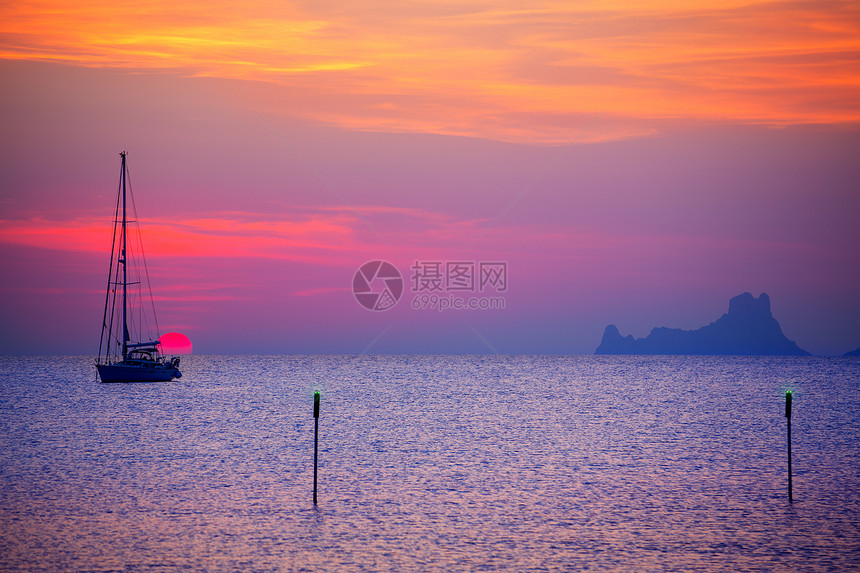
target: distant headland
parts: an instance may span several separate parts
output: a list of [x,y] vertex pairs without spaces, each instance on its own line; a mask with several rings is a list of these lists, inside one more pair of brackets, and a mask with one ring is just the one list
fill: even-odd
[[729,311],[714,322],[695,330],[686,330],[662,327],[653,328],[647,337],[638,339],[630,335],[623,337],[615,325],[607,326],[595,354],[641,354],[646,355],[665,354],[688,355],[810,355],[783,335],[779,323],[772,317],[769,296],[764,292],[756,299],[749,291],[729,299]]
[[843,356],[848,357],[856,357],[860,356],[860,347],[856,349],[848,352],[843,355]]

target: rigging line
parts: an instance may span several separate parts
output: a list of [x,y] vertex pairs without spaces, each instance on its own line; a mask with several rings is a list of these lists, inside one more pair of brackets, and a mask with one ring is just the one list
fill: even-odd
[[552,160],[513,201],[509,203],[506,207],[483,231],[476,241],[482,239],[488,231],[497,225],[501,219],[535,187],[572,147],[578,143],[581,139],[595,124],[604,114],[605,109],[595,117],[577,137],[560,150]]
[[[117,265],[115,271],[113,263],[117,251],[117,233],[119,222],[119,217],[120,201],[122,185],[122,167],[116,197],[114,221],[114,226],[110,258],[108,282],[105,301],[105,313],[103,317],[103,328],[100,343],[99,356],[101,356],[102,340],[105,342],[105,360],[109,359],[111,352],[110,339],[113,332],[113,324],[116,311],[116,302],[117,294],[115,288],[110,288],[111,280],[116,281],[118,277],[114,277],[114,272],[119,273],[119,266]],[[105,336],[104,325],[107,320],[107,313],[108,305],[110,305],[110,318],[106,337]],[[114,294],[111,300],[111,293]]]
[[[139,236],[139,227],[127,220],[126,258],[128,262],[126,266],[129,273],[134,281],[130,281],[126,276],[126,285],[128,289],[127,316],[127,330],[129,334],[138,331],[137,319],[141,309],[140,283],[141,279],[137,251],[138,246],[134,238],[134,228],[138,228],[135,236]],[[137,217],[134,202],[134,198],[131,190],[127,159],[127,200],[135,220]],[[130,240],[127,235],[133,235]]]
[[[152,311],[153,320],[155,324],[156,337],[158,337],[159,329],[157,315],[155,308],[154,299],[152,288],[145,256],[139,222],[139,217],[136,209],[136,205],[132,188],[131,181],[130,169],[128,165],[128,161],[126,161],[127,185],[134,215],[134,223],[137,228],[137,236],[141,257],[143,267],[146,278],[146,283],[149,294]],[[142,322],[146,322],[146,318],[141,309]]]
[[[114,225],[109,266],[108,284],[106,288],[106,293],[101,334],[99,348],[99,359],[101,359],[101,355],[103,343],[109,341],[110,330],[108,330],[108,340],[105,340],[105,328],[108,316],[108,305],[110,298],[110,294],[111,290],[110,286],[113,275],[113,266],[116,243],[116,236],[121,184],[121,176],[118,185],[117,197],[115,206]],[[111,323],[112,325],[113,314],[111,312]],[[106,347],[106,356],[108,350]]]
[[257,113],[258,116],[273,132],[284,143],[298,156],[308,169],[312,171],[344,205],[348,208],[383,242],[387,244],[389,243],[379,232],[356,208],[352,206],[340,192],[323,177],[321,173],[314,168],[297,149],[278,132],[261,114]]

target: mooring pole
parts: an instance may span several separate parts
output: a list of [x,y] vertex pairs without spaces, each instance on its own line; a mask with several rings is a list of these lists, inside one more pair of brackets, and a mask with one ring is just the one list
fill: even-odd
[[314,446],[314,460],[313,483],[313,502],[315,506],[317,503],[317,483],[318,449],[318,426],[320,403],[320,391],[314,391],[314,413],[315,423]]
[[791,415],[792,393],[790,389],[786,393],[785,415],[787,420],[787,442],[788,464],[788,497],[790,502],[793,502],[792,482],[791,435]]

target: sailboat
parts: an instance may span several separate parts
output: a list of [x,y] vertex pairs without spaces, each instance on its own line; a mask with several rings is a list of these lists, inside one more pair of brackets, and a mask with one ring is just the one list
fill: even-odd
[[[121,173],[116,202],[109,272],[98,357],[96,365],[101,382],[151,382],[170,381],[181,376],[179,369],[179,357],[164,357],[159,339],[155,309],[139,230],[126,160],[127,152],[123,151],[121,155]],[[135,240],[129,240],[129,227],[133,224],[137,231]],[[127,208],[129,202],[134,216],[131,220],[127,216]],[[149,304],[144,303],[148,293]]]

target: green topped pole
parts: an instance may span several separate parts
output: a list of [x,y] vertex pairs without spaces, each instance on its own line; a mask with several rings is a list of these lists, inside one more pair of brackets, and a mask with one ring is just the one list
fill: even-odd
[[317,503],[317,477],[318,455],[318,425],[320,405],[320,391],[314,391],[314,412],[315,424],[314,447],[314,461],[313,484],[313,502],[315,506]]
[[787,442],[788,464],[788,497],[790,502],[793,502],[792,482],[791,435],[791,416],[792,394],[791,390],[787,390],[786,395],[785,416],[787,420]]

